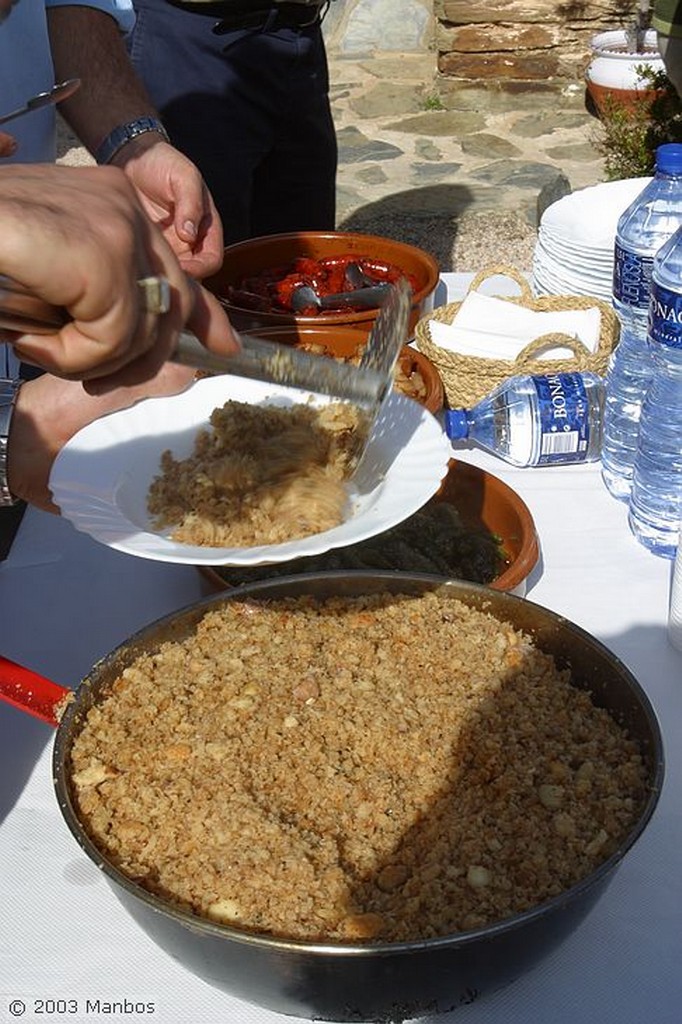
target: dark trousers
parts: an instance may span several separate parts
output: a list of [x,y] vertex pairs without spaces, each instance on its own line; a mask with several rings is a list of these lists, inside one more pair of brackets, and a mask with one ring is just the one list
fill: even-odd
[[335,226],[336,138],[329,105],[327,59],[319,21],[310,26],[288,26],[274,8],[261,27],[231,30],[222,35],[214,33],[218,17],[180,9],[163,0],[134,0],[138,21],[128,40],[131,58],[163,120],[174,145],[192,159],[205,178],[223,222],[226,244],[258,235],[300,230],[332,230]]

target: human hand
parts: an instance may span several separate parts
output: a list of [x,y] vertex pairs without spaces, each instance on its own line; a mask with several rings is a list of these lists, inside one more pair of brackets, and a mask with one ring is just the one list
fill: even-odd
[[61,449],[78,430],[102,416],[126,407],[145,397],[177,393],[185,389],[194,378],[194,371],[167,363],[152,380],[130,388],[117,388],[98,396],[90,395],[81,382],[64,380],[47,374],[23,384],[18,394],[10,431],[7,458],[8,482],[12,494],[46,511],[58,513],[60,509],[53,503],[48,483],[54,460]]
[[159,226],[185,272],[194,278],[201,279],[217,271],[223,262],[223,238],[222,225],[211,196],[197,167],[178,150],[153,133],[146,133],[129,142],[112,160],[112,164],[121,167],[135,187],[148,216]]
[[0,131],[0,158],[14,155],[17,149],[17,143],[14,137],[6,133]]
[[[64,378],[90,380],[89,386],[99,388],[133,384],[151,378],[171,353],[178,333],[186,324],[211,351],[228,355],[239,347],[218,301],[184,274],[160,231],[149,221],[125,175],[115,168],[78,168],[41,165],[10,165],[0,168],[0,271],[46,302],[65,307],[72,320],[53,334],[0,335],[11,341],[19,358]],[[161,316],[146,312],[140,302],[139,279],[160,275],[169,280],[171,296],[170,310]]]

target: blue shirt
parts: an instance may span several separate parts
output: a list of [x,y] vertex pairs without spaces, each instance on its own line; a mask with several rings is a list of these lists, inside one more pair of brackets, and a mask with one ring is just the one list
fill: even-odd
[[[8,112],[21,106],[31,97],[52,87],[55,83],[54,70],[50,50],[45,8],[63,5],[86,6],[101,10],[115,18],[124,33],[133,27],[135,18],[131,0],[19,0],[7,18],[0,26],[0,112]],[[56,117],[54,105],[30,113],[9,124],[6,130],[18,141],[18,149],[14,157],[0,158],[0,162],[25,163],[53,163],[56,158]],[[11,377],[18,375],[18,361],[7,344],[0,347],[0,375]]]
[[[10,111],[23,105],[26,100],[40,92],[48,90],[56,83],[50,50],[46,16],[46,8],[66,5],[91,7],[105,12],[115,18],[124,33],[133,27],[135,17],[131,0],[19,0],[8,17],[0,26],[0,112]],[[51,106],[30,113],[7,126],[7,130],[18,142],[17,153],[7,161],[19,163],[54,162],[56,155],[56,121],[55,108]]]

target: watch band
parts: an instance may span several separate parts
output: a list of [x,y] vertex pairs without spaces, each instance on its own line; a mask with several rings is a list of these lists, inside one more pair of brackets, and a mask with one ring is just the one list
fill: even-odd
[[129,142],[141,135],[150,132],[154,132],[160,135],[165,141],[169,142],[169,136],[160,120],[150,116],[144,116],[118,126],[111,131],[96,150],[95,157],[97,164],[102,165],[110,163],[114,156]]
[[18,392],[23,382],[17,379],[0,379],[0,508],[12,506],[20,499],[14,498],[9,489],[7,473],[7,449],[12,417]]

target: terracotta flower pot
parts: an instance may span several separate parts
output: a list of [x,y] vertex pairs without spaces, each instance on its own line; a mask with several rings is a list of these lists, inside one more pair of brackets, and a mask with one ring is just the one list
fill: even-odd
[[603,113],[613,104],[630,109],[640,103],[653,101],[658,93],[640,73],[643,66],[655,72],[665,72],[665,66],[657,47],[656,31],[652,30],[645,32],[644,52],[633,52],[629,46],[625,30],[615,30],[596,34],[591,41],[592,59],[585,73],[587,89],[598,113]]

